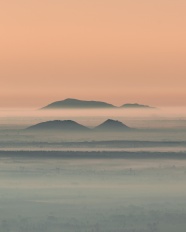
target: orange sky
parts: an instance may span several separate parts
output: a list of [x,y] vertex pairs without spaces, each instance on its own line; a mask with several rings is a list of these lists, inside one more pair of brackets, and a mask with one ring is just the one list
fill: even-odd
[[56,100],[60,100],[69,97],[73,98],[103,100],[118,105],[128,102],[136,102],[158,106],[164,106],[186,105],[186,0],[180,0],[71,0],[34,0],[30,1],[20,0],[8,0],[0,2],[0,107],[39,107]]

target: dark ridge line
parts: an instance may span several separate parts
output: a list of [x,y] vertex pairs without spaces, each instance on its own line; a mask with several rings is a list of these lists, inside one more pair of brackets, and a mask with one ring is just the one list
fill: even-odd
[[186,153],[184,152],[133,152],[109,151],[79,151],[28,151],[8,151],[0,150],[0,158],[20,158],[18,157],[25,158],[31,158],[29,159],[38,158],[62,158],[66,159],[73,158],[94,159],[92,158],[101,159],[105,158],[116,159],[176,159],[186,159]]
[[[116,145],[123,145],[121,144],[128,145],[144,145],[144,143],[148,145],[167,145],[171,146],[180,145],[186,145],[186,141],[146,141],[140,140],[142,141],[134,140],[135,141],[127,140],[104,140],[102,141],[91,141],[71,142],[33,142],[18,142],[20,143],[15,142],[11,142],[11,144],[16,145],[23,145],[21,144],[30,145],[68,145],[105,145],[103,144],[108,145],[108,144],[115,145],[112,143],[116,143]],[[0,145],[5,145],[9,144],[9,142],[1,142]]]

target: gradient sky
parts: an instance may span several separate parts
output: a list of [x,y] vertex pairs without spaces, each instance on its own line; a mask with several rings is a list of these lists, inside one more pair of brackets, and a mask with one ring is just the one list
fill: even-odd
[[54,101],[66,98],[92,99],[106,101],[118,105],[128,102],[136,102],[158,106],[186,106],[186,0],[78,0],[7,0],[0,2],[0,107],[39,107]]

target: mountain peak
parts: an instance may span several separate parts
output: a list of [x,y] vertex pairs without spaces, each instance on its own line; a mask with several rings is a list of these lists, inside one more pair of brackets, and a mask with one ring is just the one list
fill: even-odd
[[106,131],[104,130],[109,131],[107,130],[112,131],[122,131],[130,129],[130,128],[121,122],[117,120],[107,119],[109,120],[107,120],[95,128],[96,130],[100,130],[101,132],[101,130]]
[[112,124],[116,125],[117,124],[121,124],[119,125],[123,124],[123,123],[117,120],[109,119],[108,119],[103,123],[106,124]]
[[45,130],[56,131],[66,131],[64,132],[73,131],[87,131],[90,129],[74,121],[70,120],[62,120],[64,121],[58,120],[53,120],[55,121],[50,121],[42,122],[32,126],[31,126],[26,129],[30,130],[47,131]]

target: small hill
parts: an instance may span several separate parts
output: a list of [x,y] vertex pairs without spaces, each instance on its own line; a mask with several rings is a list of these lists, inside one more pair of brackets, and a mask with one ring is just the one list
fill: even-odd
[[111,131],[109,132],[116,131],[114,132],[118,131],[120,132],[123,131],[129,130],[132,128],[130,128],[121,122],[116,120],[109,119],[107,120],[98,126],[94,128],[94,130],[99,131]]
[[75,99],[67,98],[69,99],[67,99],[60,101],[54,102],[40,109],[55,109],[74,108],[106,108],[115,108],[115,106],[114,105],[99,101],[87,101]]
[[66,120],[62,121],[58,120],[53,120],[55,121],[48,121],[44,122],[28,127],[27,130],[34,131],[57,131],[64,132],[62,131],[69,132],[85,132],[90,130],[90,129],[82,125],[77,123],[77,122],[70,120]]
[[128,103],[123,105],[122,104],[121,108],[139,108],[152,109],[153,107],[146,105],[144,105],[136,103]]

